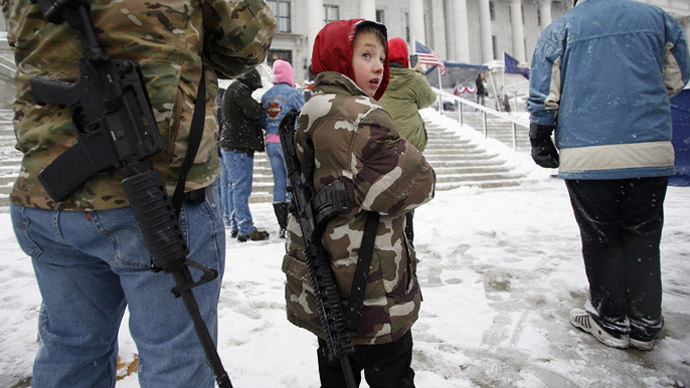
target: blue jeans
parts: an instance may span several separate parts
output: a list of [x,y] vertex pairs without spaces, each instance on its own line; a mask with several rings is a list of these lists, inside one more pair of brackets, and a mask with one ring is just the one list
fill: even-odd
[[219,183],[220,189],[220,202],[221,212],[225,226],[231,227],[230,208],[228,200],[229,183],[228,170],[226,166],[223,158],[221,156],[220,161],[221,167],[220,169],[221,171]]
[[266,142],[266,148],[272,171],[274,183],[273,192],[273,202],[283,202],[289,200],[289,197],[287,191],[287,170],[284,159],[282,147],[280,143],[270,143]]
[[221,147],[221,177],[220,181],[221,191],[222,212],[223,216],[224,224],[232,230],[237,230],[236,220],[232,217],[233,207],[233,200],[230,176],[230,171],[232,164],[232,159],[229,155],[230,152]]
[[253,157],[241,152],[223,151],[223,155],[224,163],[228,164],[229,184],[229,203],[231,200],[231,219],[235,222],[239,235],[248,235],[255,229],[248,203],[252,188],[253,176]]
[[[170,293],[175,284],[170,274],[148,270],[151,260],[130,208],[96,211],[62,211],[37,209],[11,205],[12,222],[19,245],[31,258],[42,299],[38,322],[39,351],[34,363],[32,387],[114,387],[116,379],[116,364],[118,352],[118,332],[125,309],[129,307],[130,314],[129,327],[139,353],[138,375],[141,387],[213,387],[213,375],[183,303]],[[218,271],[219,276],[216,280],[192,289],[214,342],[217,336],[217,306],[224,266],[225,236],[220,214],[214,202],[218,195],[218,187],[214,184],[207,191],[206,202],[199,204],[185,202],[180,217],[180,225],[189,246],[191,259]],[[192,270],[193,277],[198,278],[198,271]]]

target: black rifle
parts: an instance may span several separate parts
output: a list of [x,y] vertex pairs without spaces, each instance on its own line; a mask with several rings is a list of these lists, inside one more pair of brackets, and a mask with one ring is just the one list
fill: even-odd
[[[101,171],[116,170],[121,174],[123,188],[152,259],[152,270],[169,272],[177,285],[171,290],[176,297],[180,297],[193,321],[196,332],[220,388],[233,388],[229,378],[225,371],[191,289],[217,278],[217,272],[187,258],[189,251],[178,223],[177,214],[171,203],[159,172],[153,168],[148,157],[162,150],[162,143],[139,65],[132,61],[110,58],[101,48],[91,21],[89,3],[85,0],[36,0],[46,21],[58,24],[66,21],[80,40],[84,53],[79,62],[80,76],[76,84],[33,76],[30,81],[32,94],[38,104],[50,103],[69,107],[73,121],[79,132],[78,142],[60,155],[39,174],[39,179],[51,197],[57,201],[63,201],[88,180]],[[199,282],[194,280],[188,267],[192,267],[202,272]]]
[[340,359],[348,388],[355,388],[356,384],[348,355],[355,352],[350,331],[342,307],[332,271],[329,256],[322,243],[322,235],[327,222],[336,216],[348,210],[346,193],[344,183],[340,181],[335,181],[325,187],[317,194],[313,185],[313,176],[314,150],[308,142],[304,145],[304,167],[297,156],[294,141],[294,124],[300,112],[293,109],[282,120],[279,129],[280,140],[291,186],[292,198],[292,207],[299,221],[305,244],[305,254],[311,286],[314,290],[319,317],[325,336],[327,356],[330,361]]

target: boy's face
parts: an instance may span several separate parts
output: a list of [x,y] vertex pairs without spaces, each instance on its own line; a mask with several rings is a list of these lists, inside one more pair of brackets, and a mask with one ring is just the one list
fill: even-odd
[[353,44],[353,57],[352,62],[354,73],[355,83],[371,97],[374,96],[381,83],[384,73],[384,67],[386,51],[384,47],[375,33],[367,31],[356,34]]

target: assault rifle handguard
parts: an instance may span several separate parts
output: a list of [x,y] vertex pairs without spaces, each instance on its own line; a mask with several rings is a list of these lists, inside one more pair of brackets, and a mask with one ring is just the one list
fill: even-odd
[[[294,139],[294,124],[300,112],[293,109],[282,120],[279,129],[279,135],[290,182],[292,195],[292,210],[296,213],[304,239],[306,261],[311,285],[314,290],[319,316],[327,346],[327,356],[330,361],[340,359],[348,387],[352,388],[356,386],[348,355],[354,352],[352,337],[347,324],[332,271],[329,256],[322,243],[322,233],[328,221],[339,214],[348,210],[345,186],[341,181],[335,181],[324,188],[317,195],[313,186],[313,177],[307,171],[313,172],[313,168],[303,168],[302,164],[297,156]],[[313,160],[313,150],[308,143],[305,147],[304,158],[305,164]]]
[[[152,167],[149,157],[161,151],[162,143],[146,89],[144,78],[138,64],[128,60],[110,58],[101,48],[91,21],[88,0],[36,0],[46,21],[56,23],[67,22],[80,40],[84,54],[79,63],[80,76],[76,84],[40,77],[31,77],[31,91],[35,101],[40,104],[50,103],[69,108],[73,121],[79,132],[78,142],[61,154],[39,174],[39,179],[50,196],[56,201],[64,201],[87,181],[101,171],[117,170],[123,178],[122,184],[132,212],[142,233],[146,246],[152,257],[152,270],[165,270],[172,275],[177,286],[171,290],[176,297],[180,297],[193,321],[195,330],[220,388],[232,388],[230,380],[222,365],[211,336],[202,317],[191,289],[215,279],[218,272],[186,258],[189,252],[178,223],[177,214],[168,196],[160,173]],[[195,282],[188,267],[192,267],[202,272],[200,279]]]

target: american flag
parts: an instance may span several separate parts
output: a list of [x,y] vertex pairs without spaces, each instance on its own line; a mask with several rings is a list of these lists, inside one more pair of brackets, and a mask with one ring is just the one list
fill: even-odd
[[418,57],[419,63],[431,65],[436,65],[440,67],[441,75],[446,75],[446,70],[444,62],[438,54],[423,44],[415,40],[415,53]]

